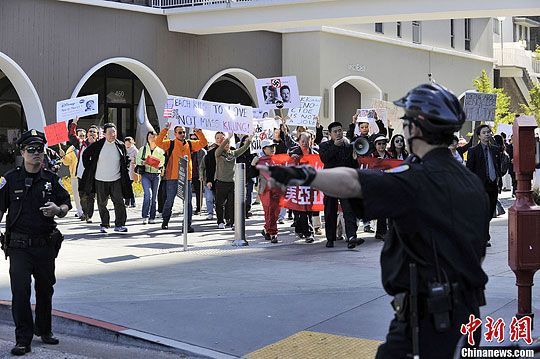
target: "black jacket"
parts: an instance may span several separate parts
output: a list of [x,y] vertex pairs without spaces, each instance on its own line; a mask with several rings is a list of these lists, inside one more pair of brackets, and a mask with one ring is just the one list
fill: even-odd
[[[83,191],[87,193],[95,193],[95,177],[99,156],[106,140],[105,138],[102,138],[85,149],[82,156],[83,158],[83,163],[85,168],[81,184],[80,185]],[[116,139],[115,144],[120,154],[120,167],[122,190],[122,194],[124,198],[130,198],[133,196],[133,192],[128,170],[129,162],[125,145],[120,141]]]
[[353,168],[358,168],[357,162],[352,158],[353,152],[353,148],[351,144],[340,146],[336,146],[332,140],[330,140],[320,144],[319,149],[320,159],[324,164],[324,168],[348,167]]
[[205,172],[205,176],[206,178],[204,179],[206,183],[211,182],[214,189],[215,179],[216,161],[215,152],[218,146],[217,145],[210,149],[209,149],[205,157],[204,158]]
[[[355,132],[356,123],[351,123],[350,125],[349,123],[349,128],[346,134],[346,137],[352,142],[357,138],[361,136],[356,135]],[[379,130],[376,134],[382,134],[386,136],[388,135],[388,131],[384,125],[383,121],[381,120],[377,120],[375,121],[377,125]],[[368,140],[371,137],[367,136]],[[391,137],[391,133],[390,132],[390,136],[387,137]]]
[[[470,148],[467,153],[467,160],[466,167],[478,176],[483,184],[486,184],[490,182],[487,174],[486,165],[486,161],[485,156],[482,145],[480,143],[475,146]],[[493,145],[489,145],[488,147],[492,158],[494,162],[494,165],[497,178],[495,181],[496,184],[501,177],[501,161],[500,150],[498,146]]]

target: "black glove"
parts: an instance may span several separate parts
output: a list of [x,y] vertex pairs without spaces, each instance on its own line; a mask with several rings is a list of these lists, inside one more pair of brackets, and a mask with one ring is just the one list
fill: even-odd
[[280,184],[287,186],[308,186],[312,183],[316,175],[316,171],[313,167],[306,165],[301,166],[269,166],[270,175],[274,180]]

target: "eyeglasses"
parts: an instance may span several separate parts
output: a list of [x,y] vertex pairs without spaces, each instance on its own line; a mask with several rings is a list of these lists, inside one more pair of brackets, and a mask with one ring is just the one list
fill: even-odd
[[176,134],[184,134],[187,132],[185,131],[176,131]]
[[24,150],[30,154],[39,153],[43,153],[44,151],[44,147],[42,146],[29,146]]

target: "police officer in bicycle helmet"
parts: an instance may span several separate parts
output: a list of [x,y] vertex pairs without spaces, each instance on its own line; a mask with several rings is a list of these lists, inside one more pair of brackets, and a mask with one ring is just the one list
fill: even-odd
[[[381,256],[382,283],[386,292],[395,298],[392,303],[395,314],[385,341],[378,349],[377,358],[403,358],[419,354],[421,358],[451,358],[462,336],[460,326],[467,323],[471,314],[479,318],[479,307],[484,304],[483,290],[488,279],[480,264],[485,254],[489,228],[488,215],[488,200],[480,180],[452,157],[448,148],[454,133],[460,129],[465,119],[465,115],[455,95],[441,85],[431,83],[418,86],[394,103],[405,110],[403,118],[404,134],[413,155],[402,165],[385,171],[338,168],[317,171],[308,166],[294,167],[259,167],[271,175],[270,184],[284,188],[288,185],[310,185],[333,197],[349,198],[358,217],[364,219],[389,218],[394,224],[387,234]],[[481,332],[476,330],[476,343],[479,343]]]

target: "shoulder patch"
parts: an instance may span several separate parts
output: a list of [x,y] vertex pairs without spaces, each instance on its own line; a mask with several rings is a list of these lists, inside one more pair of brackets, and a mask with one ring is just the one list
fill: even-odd
[[401,173],[409,170],[410,169],[410,165],[406,164],[405,165],[401,165],[390,169],[385,170],[384,172],[387,173]]
[[5,177],[0,177],[0,189],[4,187],[7,183],[7,181]]

